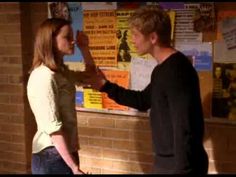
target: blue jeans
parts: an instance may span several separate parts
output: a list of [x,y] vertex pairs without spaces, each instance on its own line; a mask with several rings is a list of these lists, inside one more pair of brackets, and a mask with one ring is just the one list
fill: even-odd
[[[49,147],[44,149],[38,153],[33,153],[32,156],[32,160],[31,164],[32,174],[73,174],[73,173],[69,166],[67,165],[58,152],[55,147]],[[74,158],[79,162],[78,153],[73,153]]]

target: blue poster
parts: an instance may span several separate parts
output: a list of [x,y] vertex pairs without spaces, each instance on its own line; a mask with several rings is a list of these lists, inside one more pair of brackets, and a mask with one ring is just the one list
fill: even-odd
[[81,91],[76,91],[76,105],[81,106],[82,106],[84,101],[83,98],[83,92]]
[[[80,2],[68,2],[68,5],[71,18],[72,22],[72,27],[74,35],[74,38],[76,38],[76,34],[78,30],[82,31],[83,29],[83,14],[82,7]],[[83,59],[83,57],[80,50],[75,43],[75,48],[74,55],[66,55],[64,58],[64,62],[71,61],[81,62]]]
[[195,61],[194,59],[195,65],[196,66],[194,66],[197,71],[208,71],[212,70],[212,56],[206,55],[202,55],[198,56],[195,56]]
[[212,56],[212,43],[210,42],[192,42],[194,43],[186,42],[177,43],[179,42],[175,43],[175,48],[185,54],[191,61],[194,67],[197,71],[212,71],[212,65],[213,61]]

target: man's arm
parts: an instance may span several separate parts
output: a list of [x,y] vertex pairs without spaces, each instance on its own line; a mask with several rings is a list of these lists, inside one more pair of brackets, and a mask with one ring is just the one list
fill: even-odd
[[151,106],[151,99],[150,84],[142,91],[136,91],[128,89],[127,89],[109,81],[107,81],[101,89],[100,91],[107,93],[109,98],[115,101],[116,103],[134,108],[139,110],[140,111],[147,111]]

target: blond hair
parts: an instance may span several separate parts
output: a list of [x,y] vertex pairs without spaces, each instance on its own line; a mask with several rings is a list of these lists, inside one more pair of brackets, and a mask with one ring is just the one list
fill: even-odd
[[164,46],[170,46],[171,40],[171,23],[170,18],[167,12],[160,8],[159,6],[155,5],[146,5],[148,6],[143,6],[136,10],[129,20],[129,24],[131,28],[134,27],[138,29],[145,36],[155,31],[159,38],[159,45]]

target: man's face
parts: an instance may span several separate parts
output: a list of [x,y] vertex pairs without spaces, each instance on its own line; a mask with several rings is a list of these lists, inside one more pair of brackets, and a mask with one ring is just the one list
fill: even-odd
[[131,29],[131,38],[135,48],[136,48],[137,52],[139,55],[143,55],[151,52],[150,51],[150,50],[152,47],[151,41],[150,41],[148,36],[144,36],[137,28],[133,27]]

